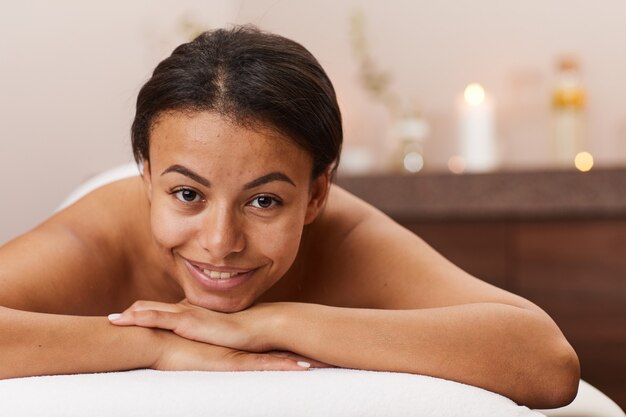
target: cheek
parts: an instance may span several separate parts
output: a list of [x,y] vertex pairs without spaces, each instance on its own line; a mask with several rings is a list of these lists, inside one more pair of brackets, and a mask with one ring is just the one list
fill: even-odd
[[302,224],[294,222],[294,223],[276,228],[268,228],[266,235],[264,239],[266,250],[274,254],[278,257],[285,256],[289,257],[295,252],[297,251],[300,241],[301,235]]
[[163,248],[170,249],[179,246],[188,240],[192,234],[193,227],[188,220],[175,215],[157,200],[152,202],[151,211],[151,224],[153,236],[158,245]]
[[303,227],[303,220],[302,216],[294,216],[274,224],[260,225],[257,229],[254,245],[262,252],[264,256],[273,260],[274,266],[277,270],[276,272],[280,275],[284,274],[291,266],[297,255],[301,239]]

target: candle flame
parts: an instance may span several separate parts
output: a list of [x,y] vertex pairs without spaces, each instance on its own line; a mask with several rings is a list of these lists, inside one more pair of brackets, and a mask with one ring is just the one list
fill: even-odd
[[467,86],[464,91],[464,96],[465,100],[468,104],[473,106],[477,106],[483,103],[485,99],[485,90],[480,84],[476,83],[472,83]]
[[586,152],[581,152],[576,155],[575,160],[575,165],[578,170],[582,172],[587,172],[591,170],[594,164],[593,157],[590,153]]

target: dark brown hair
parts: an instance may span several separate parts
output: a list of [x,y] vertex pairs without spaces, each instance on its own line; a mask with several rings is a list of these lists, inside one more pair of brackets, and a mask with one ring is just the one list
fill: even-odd
[[269,127],[276,130],[306,150],[313,159],[313,179],[318,176],[331,165],[338,163],[342,141],[342,121],[334,89],[330,80],[314,56],[300,44],[280,36],[261,31],[251,26],[238,26],[231,29],[219,29],[205,32],[192,41],[176,48],[171,55],[160,63],[138,94],[135,117],[131,131],[133,153],[138,162],[149,161],[150,130],[158,116],[169,111],[213,111],[241,125]]

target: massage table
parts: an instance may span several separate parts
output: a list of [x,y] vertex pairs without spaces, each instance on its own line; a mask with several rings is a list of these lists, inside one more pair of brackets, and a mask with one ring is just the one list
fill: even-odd
[[75,417],[131,417],[135,416],[158,417],[172,416],[199,417],[314,417],[408,417],[415,416],[438,417],[538,417],[542,416],[579,417],[625,417],[618,406],[596,389],[582,381],[577,398],[568,407],[552,410],[533,410],[517,405],[506,397],[475,387],[441,379],[412,374],[328,368],[303,371],[208,372],[138,370],[121,372],[19,378],[0,381],[0,416]]

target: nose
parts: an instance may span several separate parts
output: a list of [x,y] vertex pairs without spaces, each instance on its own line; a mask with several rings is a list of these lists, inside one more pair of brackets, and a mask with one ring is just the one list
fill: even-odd
[[244,234],[236,213],[234,213],[227,207],[214,206],[210,208],[203,219],[202,227],[199,234],[199,241],[201,245],[206,251],[210,253],[212,258],[218,260],[225,259],[229,254],[240,252],[245,248],[245,239]]

